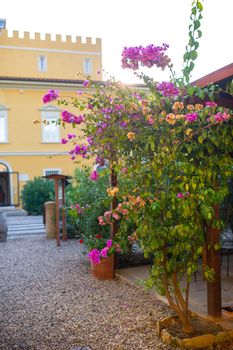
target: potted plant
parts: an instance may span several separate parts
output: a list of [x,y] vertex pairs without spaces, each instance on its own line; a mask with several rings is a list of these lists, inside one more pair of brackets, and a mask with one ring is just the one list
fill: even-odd
[[92,275],[96,278],[100,280],[109,280],[114,278],[114,253],[121,251],[120,245],[112,240],[113,239],[105,238],[100,234],[98,234],[93,237],[85,237],[79,241],[85,245],[85,249],[88,253],[88,257],[91,264],[91,269]]

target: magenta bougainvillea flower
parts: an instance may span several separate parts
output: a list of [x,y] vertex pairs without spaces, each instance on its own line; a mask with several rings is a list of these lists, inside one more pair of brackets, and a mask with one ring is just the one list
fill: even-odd
[[179,95],[179,89],[171,82],[161,82],[163,83],[158,83],[156,84],[156,88],[162,95],[166,97],[177,96]]
[[113,241],[110,239],[109,239],[106,244],[106,245],[108,249],[112,247],[112,245]]
[[229,119],[230,117],[230,115],[225,112],[223,113],[219,112],[215,115],[214,116],[214,120],[217,122],[221,122]]
[[82,115],[77,116],[67,111],[63,111],[62,114],[62,121],[66,123],[81,124],[84,120],[84,116]]
[[91,173],[90,178],[92,181],[97,181],[99,176],[98,175],[97,171],[96,172],[95,170]]
[[62,137],[61,142],[63,144],[65,144],[69,141],[67,139],[63,138]]
[[90,82],[89,80],[85,80],[83,83],[84,88],[85,87],[88,87]]
[[151,67],[155,65],[163,70],[169,65],[170,61],[169,57],[164,53],[169,47],[166,43],[161,46],[155,46],[152,44],[145,47],[140,46],[138,47],[128,47],[130,48],[125,47],[122,53],[122,68],[129,68],[135,70],[139,69],[139,64],[146,67]]
[[74,134],[67,134],[68,139],[70,140],[75,138],[77,136]]
[[106,258],[108,255],[108,248],[106,247],[104,248],[100,251],[100,253],[101,257]]
[[186,114],[184,117],[187,122],[191,123],[196,121],[198,117],[198,114],[194,112],[195,113]]
[[206,107],[213,107],[211,108],[217,107],[217,103],[216,103],[212,101],[208,101],[205,103]]
[[100,259],[100,251],[99,253],[98,249],[92,249],[88,254],[88,256],[89,260],[95,264],[99,264],[101,260]]
[[57,99],[59,96],[58,92],[54,90],[49,90],[47,94],[44,95],[42,99],[43,101],[43,103],[47,103]]

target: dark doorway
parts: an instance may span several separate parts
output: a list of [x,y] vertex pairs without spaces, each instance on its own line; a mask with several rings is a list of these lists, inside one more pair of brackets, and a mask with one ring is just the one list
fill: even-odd
[[8,168],[5,164],[0,162],[0,207],[13,206],[18,206],[19,204],[19,189],[18,172],[9,172]]

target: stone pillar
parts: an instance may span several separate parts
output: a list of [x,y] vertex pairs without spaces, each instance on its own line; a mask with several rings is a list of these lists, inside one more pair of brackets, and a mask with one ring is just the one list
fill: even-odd
[[49,239],[55,239],[56,237],[56,203],[52,201],[50,201],[45,203],[45,218],[46,234],[46,238]]
[[6,241],[7,237],[7,234],[8,228],[5,216],[6,215],[2,212],[0,212],[0,242],[2,242]]

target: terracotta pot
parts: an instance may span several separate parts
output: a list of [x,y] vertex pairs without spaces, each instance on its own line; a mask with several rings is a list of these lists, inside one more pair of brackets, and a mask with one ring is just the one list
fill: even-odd
[[91,262],[91,269],[92,275],[96,278],[100,280],[109,280],[114,279],[114,255],[111,256],[107,258],[102,258],[100,263],[99,264],[95,264]]

